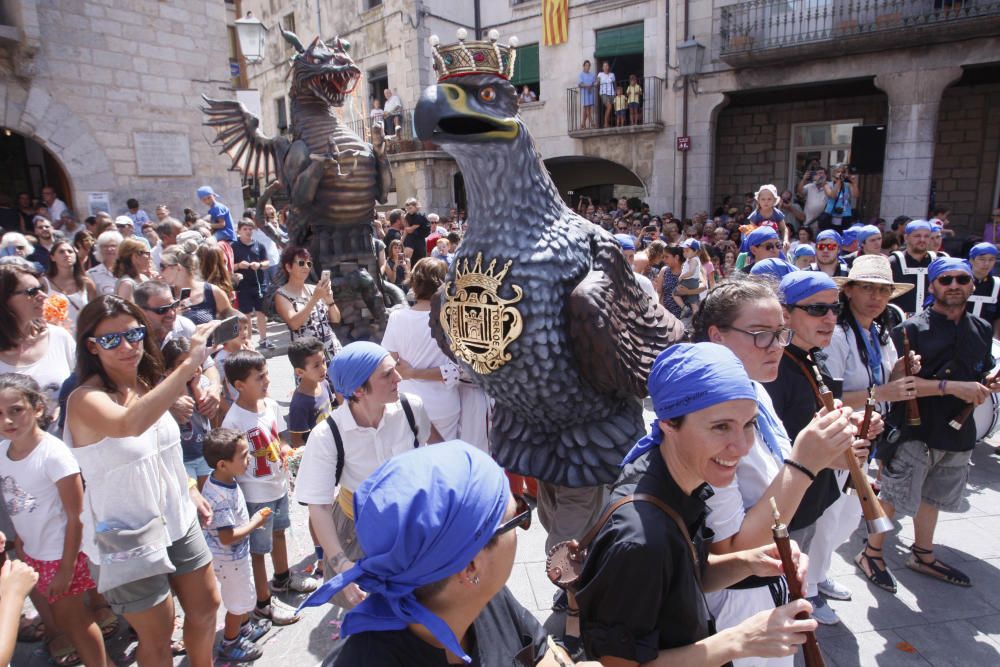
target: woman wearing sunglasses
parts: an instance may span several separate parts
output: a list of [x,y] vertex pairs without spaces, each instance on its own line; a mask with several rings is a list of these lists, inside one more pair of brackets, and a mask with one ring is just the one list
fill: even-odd
[[782,573],[774,544],[723,555],[707,554],[710,534],[704,526],[713,487],[722,488],[734,483],[740,461],[753,449],[758,410],[758,395],[741,362],[728,348],[714,343],[680,344],[665,349],[654,363],[647,382],[656,417],[649,435],[638,441],[624,461],[609,501],[613,503],[638,493],[653,496],[653,500],[637,500],[616,507],[593,540],[577,586],[580,625],[586,653],[608,666],[631,667],[643,663],[721,665],[738,658],[790,656],[816,623],[795,620],[794,614],[810,609],[805,600],[767,609],[732,627],[717,632],[703,594],[737,583],[751,573],[757,576],[777,576]]
[[504,471],[486,454],[463,442],[452,441],[399,454],[381,465],[356,489],[357,537],[366,556],[323,585],[304,602],[302,606],[319,606],[352,582],[368,592],[366,600],[345,615],[340,633],[347,639],[337,644],[323,664],[329,667],[376,665],[380,667],[444,667],[465,662],[483,666],[538,665],[549,667],[574,664],[562,649],[548,649],[545,632],[536,619],[518,603],[505,585],[512,572],[517,544],[516,528],[529,528],[532,508],[525,499],[512,497]]
[[196,324],[201,324],[217,319],[222,319],[222,314],[229,311],[232,307],[226,293],[219,287],[201,279],[200,264],[197,251],[200,244],[192,240],[187,240],[182,244],[169,247],[163,251],[160,264],[162,280],[177,290],[177,295],[185,288],[190,289],[190,295],[183,305],[183,315]]
[[[147,331],[148,323],[139,307],[116,296],[104,296],[86,305],[78,320],[77,346],[80,354],[76,372],[82,384],[69,396],[64,440],[72,447],[86,482],[84,501],[82,548],[90,560],[95,581],[116,614],[123,614],[138,635],[137,661],[140,665],[169,664],[174,616],[172,590],[184,610],[184,640],[190,663],[197,667],[212,665],[215,618],[220,597],[210,565],[212,557],[199,525],[196,507],[197,489],[190,487],[182,456],[179,428],[168,411],[210,353],[205,342],[218,323],[200,325],[191,339],[189,357],[164,378],[159,350]],[[139,533],[130,538],[121,530]]]
[[321,279],[317,285],[306,284],[306,280],[313,271],[313,263],[309,251],[303,247],[290,245],[282,253],[280,263],[287,280],[277,291],[274,301],[276,311],[289,328],[290,340],[294,341],[304,337],[315,337],[323,343],[328,359],[332,359],[342,347],[331,325],[339,323],[341,319],[340,311],[333,299],[329,278]]
[[[793,339],[792,331],[785,327],[781,304],[769,283],[746,279],[726,282],[709,293],[694,321],[695,340],[714,342],[725,346],[739,358],[756,390],[758,409],[753,448],[737,464],[735,484],[713,488],[714,494],[707,502],[710,512],[706,524],[715,534],[709,551],[719,555],[771,543],[772,518],[769,500],[774,497],[783,518],[792,519],[812,481],[797,465],[810,471],[822,469],[839,461],[853,440],[847,428],[849,411],[820,412],[798,435],[793,445],[776,414],[770,398],[762,384],[776,379],[783,351]],[[779,577],[762,578],[750,577],[729,588],[706,595],[719,629],[733,627],[761,611],[773,609],[786,601],[785,588]],[[792,657],[733,661],[735,665],[792,665]]]
[[55,432],[58,421],[58,398],[60,387],[73,371],[76,361],[76,347],[71,334],[61,327],[48,324],[43,320],[43,308],[47,294],[42,282],[43,278],[27,261],[0,265],[0,294],[5,295],[0,303],[0,373],[20,373],[32,377],[40,386],[47,399],[53,421],[50,430]]
[[132,302],[135,287],[139,284],[153,278],[155,273],[152,266],[151,252],[146,242],[135,238],[127,238],[119,245],[118,252],[113,271],[114,276],[118,279],[115,289],[115,295]]

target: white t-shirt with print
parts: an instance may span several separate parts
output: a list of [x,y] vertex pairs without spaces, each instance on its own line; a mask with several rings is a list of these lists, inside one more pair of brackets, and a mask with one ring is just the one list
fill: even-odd
[[67,516],[62,504],[56,483],[66,477],[80,472],[79,466],[66,444],[51,434],[46,433],[39,444],[26,458],[17,461],[9,459],[10,441],[0,441],[0,484],[6,509],[23,544],[25,553],[32,558],[42,561],[54,561],[62,559],[67,523]]
[[280,453],[280,434],[286,430],[286,425],[277,403],[271,398],[263,399],[264,409],[259,413],[247,411],[235,403],[231,406],[221,426],[242,432],[246,438],[250,449],[251,461],[247,471],[236,479],[248,503],[259,503],[275,501],[288,493],[288,481],[284,463]]

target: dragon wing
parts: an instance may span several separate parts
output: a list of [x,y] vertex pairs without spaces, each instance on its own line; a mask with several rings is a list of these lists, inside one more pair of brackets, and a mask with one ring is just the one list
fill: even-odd
[[259,130],[260,120],[240,102],[235,100],[215,100],[202,95],[205,105],[201,109],[206,116],[205,125],[216,129],[216,135],[212,142],[222,146],[221,154],[226,154],[233,160],[229,170],[242,172],[244,184],[252,177],[260,180],[265,184],[279,177],[279,164],[288,146],[288,141],[284,137],[272,138],[266,136]]
[[591,235],[592,268],[572,291],[567,304],[567,315],[570,343],[581,374],[596,390],[606,393],[642,397],[647,396],[647,378],[653,362],[662,350],[683,338],[684,326],[659,304],[650,299],[637,282],[618,244],[606,232]]

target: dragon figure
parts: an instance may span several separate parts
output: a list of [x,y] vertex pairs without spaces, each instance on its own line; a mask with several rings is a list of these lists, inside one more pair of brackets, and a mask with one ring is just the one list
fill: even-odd
[[386,318],[386,306],[401,302],[402,294],[395,286],[382,281],[374,249],[373,224],[375,201],[384,202],[393,184],[381,125],[372,126],[372,144],[366,142],[336,116],[335,110],[356,87],[361,73],[349,54],[350,42],[338,37],[325,42],[318,37],[306,48],[294,33],[282,30],[283,37],[297,52],[291,59],[290,114],[292,137],[268,137],[259,130],[260,120],[238,101],[205,98],[205,125],[216,129],[215,143],[233,160],[229,170],[241,171],[245,183],[253,177],[266,186],[258,203],[258,221],[263,220],[260,211],[274,193],[282,188],[289,201],[288,229],[291,243],[309,248],[313,258],[315,277],[324,269],[330,270],[333,294],[343,317],[337,332],[343,342],[380,339]]

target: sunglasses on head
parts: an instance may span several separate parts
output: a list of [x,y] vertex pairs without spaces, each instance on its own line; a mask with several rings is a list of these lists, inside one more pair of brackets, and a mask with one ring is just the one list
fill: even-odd
[[494,537],[498,536],[519,527],[525,530],[529,530],[531,523],[531,514],[536,504],[534,501],[527,496],[521,495],[516,495],[516,512],[513,518],[501,524],[494,533]]
[[163,315],[172,310],[177,308],[181,302],[180,300],[177,300],[172,303],[157,307],[144,307],[143,310],[154,313],[158,315]]
[[835,243],[820,243],[816,245],[817,250],[836,250],[840,247]]
[[138,326],[129,329],[123,332],[108,333],[97,337],[90,337],[89,340],[95,343],[103,349],[107,351],[115,349],[121,345],[123,339],[133,344],[144,340],[146,333],[146,326]]
[[40,286],[33,286],[35,287],[28,288],[24,290],[17,290],[12,293],[16,295],[19,294],[23,294],[28,296],[29,298],[33,298],[39,294],[44,294],[46,293],[44,288]]
[[300,267],[312,268],[313,264],[311,260],[301,259],[296,260],[296,264]]
[[950,286],[953,281],[960,285],[967,285],[972,281],[972,277],[968,275],[959,275],[957,276],[940,276],[937,280],[942,286]]
[[794,304],[789,307],[804,310],[809,315],[815,317],[824,317],[828,312],[832,312],[835,316],[839,316],[843,310],[843,306],[840,302],[835,304],[810,304],[806,305]]

